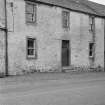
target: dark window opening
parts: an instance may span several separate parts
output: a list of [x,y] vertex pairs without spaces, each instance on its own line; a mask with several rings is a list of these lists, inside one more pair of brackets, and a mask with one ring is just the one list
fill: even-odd
[[36,58],[36,51],[37,53],[36,48],[36,39],[32,38],[27,38],[27,54],[28,58]]
[[94,57],[94,43],[89,43],[89,57]]

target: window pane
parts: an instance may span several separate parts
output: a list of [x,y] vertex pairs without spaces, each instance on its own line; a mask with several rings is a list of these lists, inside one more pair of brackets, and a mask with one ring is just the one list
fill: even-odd
[[63,11],[62,15],[63,13],[63,27],[65,28],[69,27],[69,12],[65,11]]
[[93,22],[92,21],[92,17],[89,17],[89,23],[92,24]]
[[94,23],[95,25],[94,21],[94,17],[90,16],[89,18],[90,30],[91,31],[95,32],[94,31]]
[[34,4],[34,9],[33,18],[33,22],[37,21],[36,20],[36,15],[37,17],[36,10],[36,6]]
[[28,39],[28,48],[34,48],[34,39]]
[[34,55],[34,49],[28,49],[28,55]]
[[26,20],[30,22],[34,21],[33,20],[33,15],[31,14],[26,14]]
[[90,43],[90,50],[94,49],[93,48],[93,43]]
[[31,4],[26,3],[26,12],[28,13],[32,13],[33,15],[34,10],[34,6],[35,5]]
[[26,3],[26,21],[29,22],[35,22],[36,20],[36,6],[37,5],[33,4]]
[[67,27],[68,25],[68,20],[66,18],[64,21],[64,27]]
[[92,56],[93,54],[91,50],[89,53],[89,56]]
[[94,49],[93,51],[94,47],[94,43],[90,43],[89,46],[89,56],[93,56],[93,53]]

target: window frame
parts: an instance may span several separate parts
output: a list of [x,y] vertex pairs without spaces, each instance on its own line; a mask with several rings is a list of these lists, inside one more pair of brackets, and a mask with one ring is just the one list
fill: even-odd
[[[25,3],[25,17],[26,23],[36,23],[37,19],[37,7],[36,3],[27,1]],[[28,8],[27,5],[31,5],[33,8],[33,13],[28,12],[27,9]],[[32,20],[28,20],[27,17],[28,14],[31,14],[32,16]]]
[[[70,28],[70,11],[66,10],[62,10],[62,27],[68,29]],[[65,21],[67,21],[66,23],[65,25]]]
[[93,16],[89,16],[89,30],[90,32],[94,32],[95,22],[95,17]]
[[[37,42],[36,38],[30,37],[26,37],[26,55],[27,59],[37,59]],[[34,41],[34,45],[33,48],[29,48],[28,45],[28,41],[29,39]],[[30,49],[34,50],[34,54],[32,55],[28,55],[28,51],[29,49],[32,50]]]

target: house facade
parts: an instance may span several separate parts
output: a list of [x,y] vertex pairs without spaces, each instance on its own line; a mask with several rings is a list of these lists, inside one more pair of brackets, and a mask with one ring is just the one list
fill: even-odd
[[[50,71],[60,71],[64,68],[72,69],[76,67],[85,68],[89,69],[90,68],[95,68],[99,66],[103,68],[104,68],[104,48],[105,26],[105,14],[102,12],[96,10],[98,9],[93,8],[89,5],[87,5],[83,2],[75,0],[60,0],[62,1],[56,0],[7,0],[6,2],[7,22],[8,48],[8,74],[10,75],[14,75],[21,74],[25,72],[32,72],[36,70],[37,71],[43,72]],[[1,36],[0,34],[1,39],[0,40],[2,43],[0,49],[3,55],[4,54],[5,54],[3,48],[5,49],[5,45],[2,39],[6,40],[5,39],[3,34],[0,30]],[[2,59],[6,60],[4,55],[4,58],[0,59],[3,65],[0,66],[0,70],[5,72],[5,63]],[[105,6],[97,4],[100,8],[97,10],[105,8]]]

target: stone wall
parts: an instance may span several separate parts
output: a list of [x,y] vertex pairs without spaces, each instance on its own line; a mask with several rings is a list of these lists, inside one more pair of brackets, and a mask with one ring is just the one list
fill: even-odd
[[96,26],[96,33],[95,31],[96,35],[96,47],[95,45],[96,49],[95,53],[96,55],[95,60],[95,64],[96,66],[100,66],[103,67],[104,65],[104,34],[105,36],[104,30],[105,28],[104,19],[96,18],[96,24],[95,22]]
[[[41,72],[52,70],[61,70],[61,48],[62,40],[70,40],[70,65],[76,66],[76,67],[80,66],[84,66],[88,67],[90,66],[89,55],[89,42],[92,41],[92,35],[89,31],[89,15],[81,13],[70,11],[70,28],[69,30],[65,30],[62,26],[62,8],[58,7],[50,6],[42,4],[37,4],[37,23],[35,24],[27,24],[25,18],[25,4],[24,0],[15,0],[17,1],[13,1],[13,7],[11,10],[10,1],[8,1],[8,27],[9,31],[8,35],[9,59],[9,70],[12,75],[19,74],[25,71],[38,70],[43,71]],[[103,66],[102,62],[104,57],[103,53],[103,49],[98,46],[104,46],[103,35],[104,26],[101,18],[97,19],[96,20],[96,36],[97,42],[96,40],[97,45],[96,52],[96,64],[99,65]],[[27,59],[26,54],[26,38],[29,36],[36,38],[37,42],[37,51],[38,55],[37,59]],[[102,42],[101,45],[98,43]],[[100,48],[100,52],[99,49],[99,47]],[[98,34],[100,33],[101,35]]]

